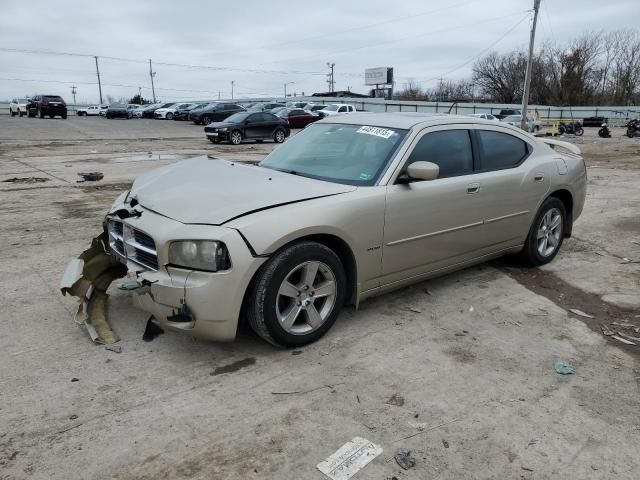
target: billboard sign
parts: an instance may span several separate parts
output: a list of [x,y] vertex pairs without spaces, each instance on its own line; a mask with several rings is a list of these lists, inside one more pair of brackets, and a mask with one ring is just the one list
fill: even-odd
[[377,68],[370,68],[365,70],[365,85],[372,85],[393,84],[393,68],[389,67],[379,67]]

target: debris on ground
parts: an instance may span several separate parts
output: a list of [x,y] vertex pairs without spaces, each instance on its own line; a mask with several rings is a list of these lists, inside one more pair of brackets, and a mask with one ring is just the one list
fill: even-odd
[[627,340],[618,335],[612,335],[611,338],[615,339],[625,344],[630,345],[636,345],[633,341]]
[[164,331],[156,322],[154,317],[152,316],[148,319],[142,339],[146,342],[150,342],[160,335],[164,333]]
[[41,183],[45,182],[50,181],[50,178],[40,177],[15,177],[13,178],[7,179],[2,181],[2,182],[9,183],[19,183],[24,184],[37,183]]
[[448,449],[450,445],[449,444],[449,443],[446,439],[442,439],[442,441],[444,448]]
[[636,342],[640,342],[640,337],[633,336],[626,334],[622,332],[619,332],[618,335],[628,340]]
[[361,437],[355,437],[322,462],[317,465],[317,469],[329,478],[333,480],[347,480],[363,468],[383,451],[381,447]]
[[105,348],[106,350],[114,352],[120,354],[122,351],[122,346],[120,345],[106,345]]
[[87,181],[99,181],[103,179],[105,175],[101,172],[96,172],[98,171],[95,172],[80,172],[79,171],[78,176],[83,177],[79,180],[76,182],[81,183]]
[[74,377],[71,379],[71,382],[78,382],[79,380],[78,378]]
[[569,309],[570,312],[575,314],[576,315],[591,319],[595,318],[595,317],[580,310],[575,308],[573,308]]
[[575,368],[569,363],[565,361],[559,361],[554,364],[555,371],[559,374],[566,375],[572,374],[575,373]]
[[395,393],[389,397],[385,403],[389,405],[398,406],[403,406],[405,402],[404,397],[397,393]]
[[611,336],[615,334],[616,332],[612,330],[609,329],[606,325],[602,324],[600,326],[603,334],[606,336]]
[[117,288],[121,290],[128,291],[134,290],[140,288],[140,284],[136,282],[132,282],[128,283],[122,283],[117,285]]
[[418,308],[412,307],[408,309],[410,310],[408,311],[410,311],[414,313],[422,313],[422,310]]
[[408,470],[414,467],[416,463],[415,459],[411,456],[411,452],[403,448],[399,448],[394,455],[394,459],[399,466],[405,470]]

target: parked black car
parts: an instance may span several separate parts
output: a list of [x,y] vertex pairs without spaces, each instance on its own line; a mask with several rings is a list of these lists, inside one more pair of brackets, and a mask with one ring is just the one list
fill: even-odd
[[112,104],[107,108],[105,115],[107,119],[120,118],[124,118],[129,119],[133,117],[133,110],[138,106],[131,104]]
[[265,139],[272,139],[277,143],[282,143],[290,134],[290,128],[287,121],[267,112],[241,112],[229,116],[226,120],[221,122],[211,123],[205,127],[205,133],[208,139],[213,143],[219,143],[223,141],[227,141],[232,144],[237,145],[241,143],[244,139],[255,140],[260,143]]
[[609,119],[605,117],[598,116],[594,116],[592,117],[584,118],[582,124],[585,127],[599,127],[604,123],[608,123]]
[[237,104],[219,102],[221,103],[213,103],[206,106],[205,108],[192,110],[189,115],[189,120],[193,121],[196,124],[202,124],[207,125],[212,122],[219,122],[236,113],[245,111],[245,109]]
[[175,111],[173,115],[173,120],[180,120],[180,121],[189,119],[189,114],[193,109],[198,108],[202,108],[207,105],[191,105],[189,106],[184,108],[180,108]]
[[52,95],[34,95],[26,106],[29,117],[39,116],[41,119],[48,115],[51,119],[55,116],[60,116],[65,120],[67,117],[67,107],[65,102],[60,96]]
[[145,108],[142,115],[143,118],[148,118],[152,119],[154,118],[154,114],[157,109],[163,108],[167,108],[175,104],[175,102],[168,102],[170,103],[158,104],[154,104],[149,107]]

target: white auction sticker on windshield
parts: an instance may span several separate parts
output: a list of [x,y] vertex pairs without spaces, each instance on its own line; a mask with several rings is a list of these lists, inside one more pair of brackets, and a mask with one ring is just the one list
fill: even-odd
[[395,132],[392,130],[386,128],[367,126],[361,126],[357,131],[357,133],[362,133],[377,136],[382,138],[389,139]]

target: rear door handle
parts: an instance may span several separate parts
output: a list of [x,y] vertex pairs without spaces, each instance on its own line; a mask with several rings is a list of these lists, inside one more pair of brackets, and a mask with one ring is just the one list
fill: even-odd
[[470,194],[474,194],[480,191],[480,184],[478,183],[472,183],[467,186],[467,193]]
[[534,176],[534,181],[537,182],[542,182],[544,180],[544,176],[541,174],[539,173]]

